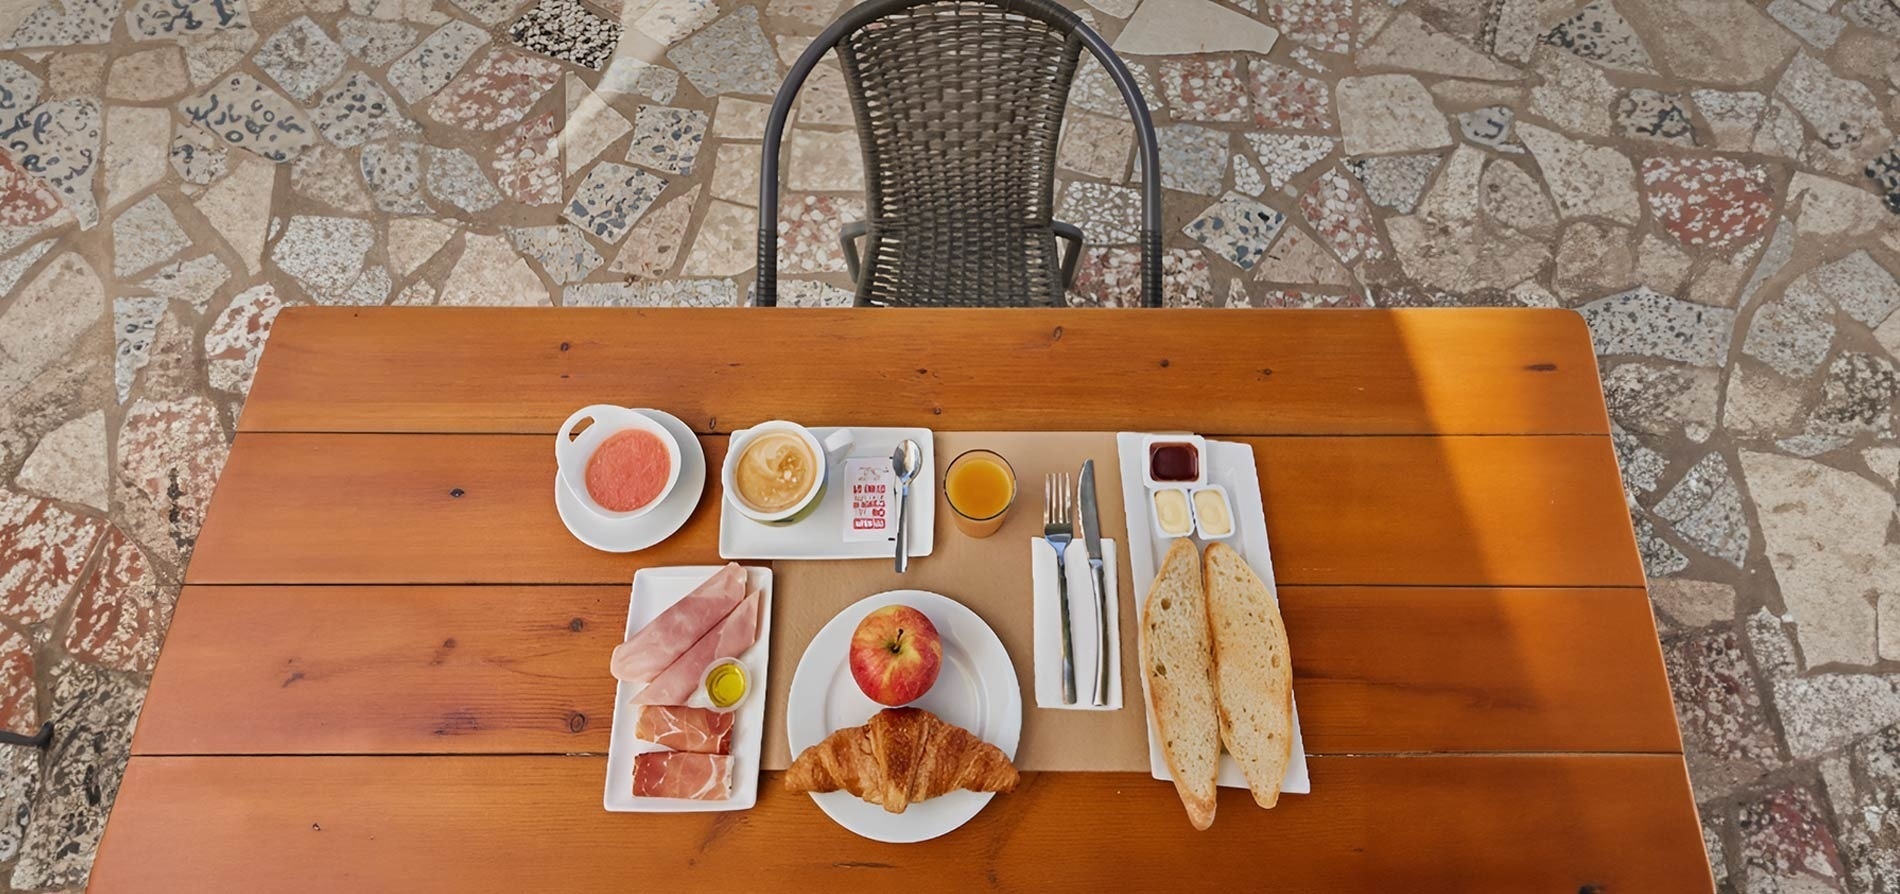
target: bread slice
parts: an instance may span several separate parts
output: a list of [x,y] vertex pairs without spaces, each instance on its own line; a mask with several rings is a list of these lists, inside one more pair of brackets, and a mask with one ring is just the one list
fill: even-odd
[[1220,718],[1220,738],[1239,765],[1257,804],[1267,808],[1274,807],[1290,761],[1293,733],[1290,654],[1284,624],[1272,593],[1235,549],[1216,542],[1205,550],[1204,571]]
[[1172,544],[1143,604],[1140,633],[1150,710],[1179,796],[1195,829],[1206,830],[1215,817],[1220,743],[1211,647],[1199,556],[1191,540],[1175,539]]

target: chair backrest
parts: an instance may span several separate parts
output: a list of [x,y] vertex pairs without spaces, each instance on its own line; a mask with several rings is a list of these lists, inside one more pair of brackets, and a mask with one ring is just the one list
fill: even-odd
[[796,93],[821,56],[836,48],[857,118],[866,171],[867,231],[857,297],[860,304],[992,304],[1002,302],[1061,303],[1063,285],[1056,261],[1052,211],[1055,159],[1062,118],[1081,51],[1090,50],[1116,82],[1134,118],[1143,174],[1143,304],[1160,306],[1160,200],[1154,132],[1145,103],[1126,68],[1101,39],[1065,7],[1049,0],[872,0],[847,12],[804,51],[778,93],[767,126],[762,162],[757,304],[776,304],[778,161],[783,129]]

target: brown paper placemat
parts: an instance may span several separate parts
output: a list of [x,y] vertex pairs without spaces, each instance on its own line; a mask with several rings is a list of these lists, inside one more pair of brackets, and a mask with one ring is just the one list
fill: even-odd
[[[773,620],[763,764],[767,770],[785,769],[790,762],[785,716],[786,700],[796,667],[813,635],[840,610],[866,596],[893,589],[925,589],[952,597],[974,611],[999,635],[1014,666],[1024,706],[1022,733],[1014,763],[1021,770],[1094,771],[1146,771],[1149,766],[1140,679],[1136,676],[1135,617],[1117,453],[1114,433],[936,432],[935,447],[937,478],[935,540],[932,555],[912,560],[907,574],[896,574],[889,559],[774,562]],[[1097,486],[1104,536],[1122,544],[1117,565],[1124,707],[1117,711],[1083,711],[1037,708],[1034,700],[1031,553],[1025,542],[1042,534],[1042,483],[1047,472],[1078,472],[1084,459],[1096,461]],[[1002,453],[1017,474],[1019,496],[999,532],[987,539],[971,539],[958,531],[940,492],[944,470],[958,454],[977,447]]]

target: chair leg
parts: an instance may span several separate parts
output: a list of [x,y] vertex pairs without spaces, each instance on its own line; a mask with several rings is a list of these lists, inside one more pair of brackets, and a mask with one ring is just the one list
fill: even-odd
[[857,241],[868,235],[868,225],[865,221],[845,223],[840,231],[839,237],[847,268],[847,272],[854,285],[860,282],[862,266]]
[[1084,240],[1083,232],[1075,225],[1059,221],[1051,221],[1052,227],[1057,238],[1065,241],[1067,245],[1060,260],[1061,283],[1065,292],[1072,283],[1078,264],[1079,256]]

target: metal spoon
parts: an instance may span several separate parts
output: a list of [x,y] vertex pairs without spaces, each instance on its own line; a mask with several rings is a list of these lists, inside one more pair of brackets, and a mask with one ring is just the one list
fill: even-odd
[[897,446],[891,457],[892,467],[898,479],[899,488],[895,556],[895,570],[902,574],[907,570],[908,556],[907,506],[911,484],[919,472],[922,462],[921,449],[918,443],[910,439],[906,439]]

